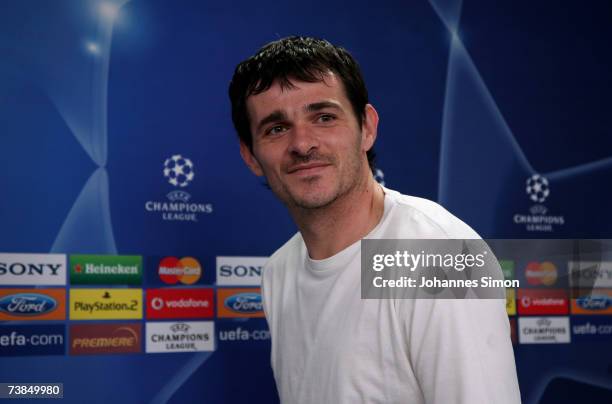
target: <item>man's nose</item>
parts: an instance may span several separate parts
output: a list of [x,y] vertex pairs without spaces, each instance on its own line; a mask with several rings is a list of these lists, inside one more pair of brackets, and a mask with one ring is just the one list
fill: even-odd
[[293,126],[290,138],[289,151],[292,154],[296,154],[302,156],[308,155],[318,147],[318,141],[316,136],[313,132],[307,125],[300,123]]

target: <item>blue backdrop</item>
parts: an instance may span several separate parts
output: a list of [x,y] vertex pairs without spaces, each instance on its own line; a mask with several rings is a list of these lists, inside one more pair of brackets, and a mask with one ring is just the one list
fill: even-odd
[[[610,112],[612,7],[605,2],[442,0],[329,1],[315,0],[297,5],[273,0],[210,2],[191,0],[2,0],[0,10],[0,253],[124,254],[143,256],[145,277],[141,288],[160,287],[156,273],[160,257],[197,257],[204,273],[194,286],[220,287],[217,257],[267,257],[297,230],[283,207],[241,161],[230,117],[227,87],[235,65],[268,41],[295,34],[323,37],[350,50],[362,66],[371,98],[381,117],[377,145],[379,179],[392,189],[438,201],[487,238],[612,238],[611,182],[612,178],[612,116]],[[64,354],[0,357],[0,382],[64,382],[65,400],[100,402],[278,402],[269,363],[269,342],[264,318],[225,318],[215,309],[214,352],[145,354],[144,341],[141,354],[68,355],[69,334]],[[522,398],[526,403],[565,402],[612,397],[612,335],[592,341],[563,344],[515,344]],[[177,154],[191,161],[194,176],[181,187],[169,182],[167,159]],[[534,201],[526,190],[527,180],[538,174],[545,179],[550,193]],[[193,216],[171,220],[159,205],[184,202]],[[0,328],[32,324],[51,327],[76,325],[67,315],[66,321],[4,321]],[[220,338],[222,331],[248,330],[249,341]],[[543,217],[544,226],[529,226],[530,217]],[[592,322],[612,324],[612,316],[597,316]]]

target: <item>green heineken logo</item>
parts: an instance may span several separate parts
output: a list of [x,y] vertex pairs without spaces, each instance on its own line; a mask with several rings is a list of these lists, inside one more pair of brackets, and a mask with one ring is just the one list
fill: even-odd
[[514,275],[515,269],[514,261],[510,260],[500,260],[499,263],[501,267],[504,277],[504,279],[509,280],[511,280],[515,279]]
[[142,283],[142,256],[128,256],[92,255],[70,255],[70,280],[71,284],[111,284],[134,285]]

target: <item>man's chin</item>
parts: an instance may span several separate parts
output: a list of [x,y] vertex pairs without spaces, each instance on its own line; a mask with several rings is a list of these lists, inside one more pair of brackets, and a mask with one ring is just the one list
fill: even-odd
[[335,195],[317,195],[312,194],[308,195],[293,195],[291,199],[292,204],[297,207],[303,209],[318,209],[326,207],[332,204],[337,198]]

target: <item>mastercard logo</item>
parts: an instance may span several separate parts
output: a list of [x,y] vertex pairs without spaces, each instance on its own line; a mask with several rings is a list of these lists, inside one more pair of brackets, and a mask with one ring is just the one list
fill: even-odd
[[187,257],[179,259],[175,257],[166,257],[160,261],[158,272],[160,279],[167,284],[175,284],[180,283],[188,285],[193,284],[199,280],[202,274],[202,269],[200,264],[195,258]]
[[545,262],[530,262],[527,266],[525,270],[525,276],[529,284],[535,286],[541,285],[548,286],[555,284],[557,277],[557,267],[552,263],[547,261]]

